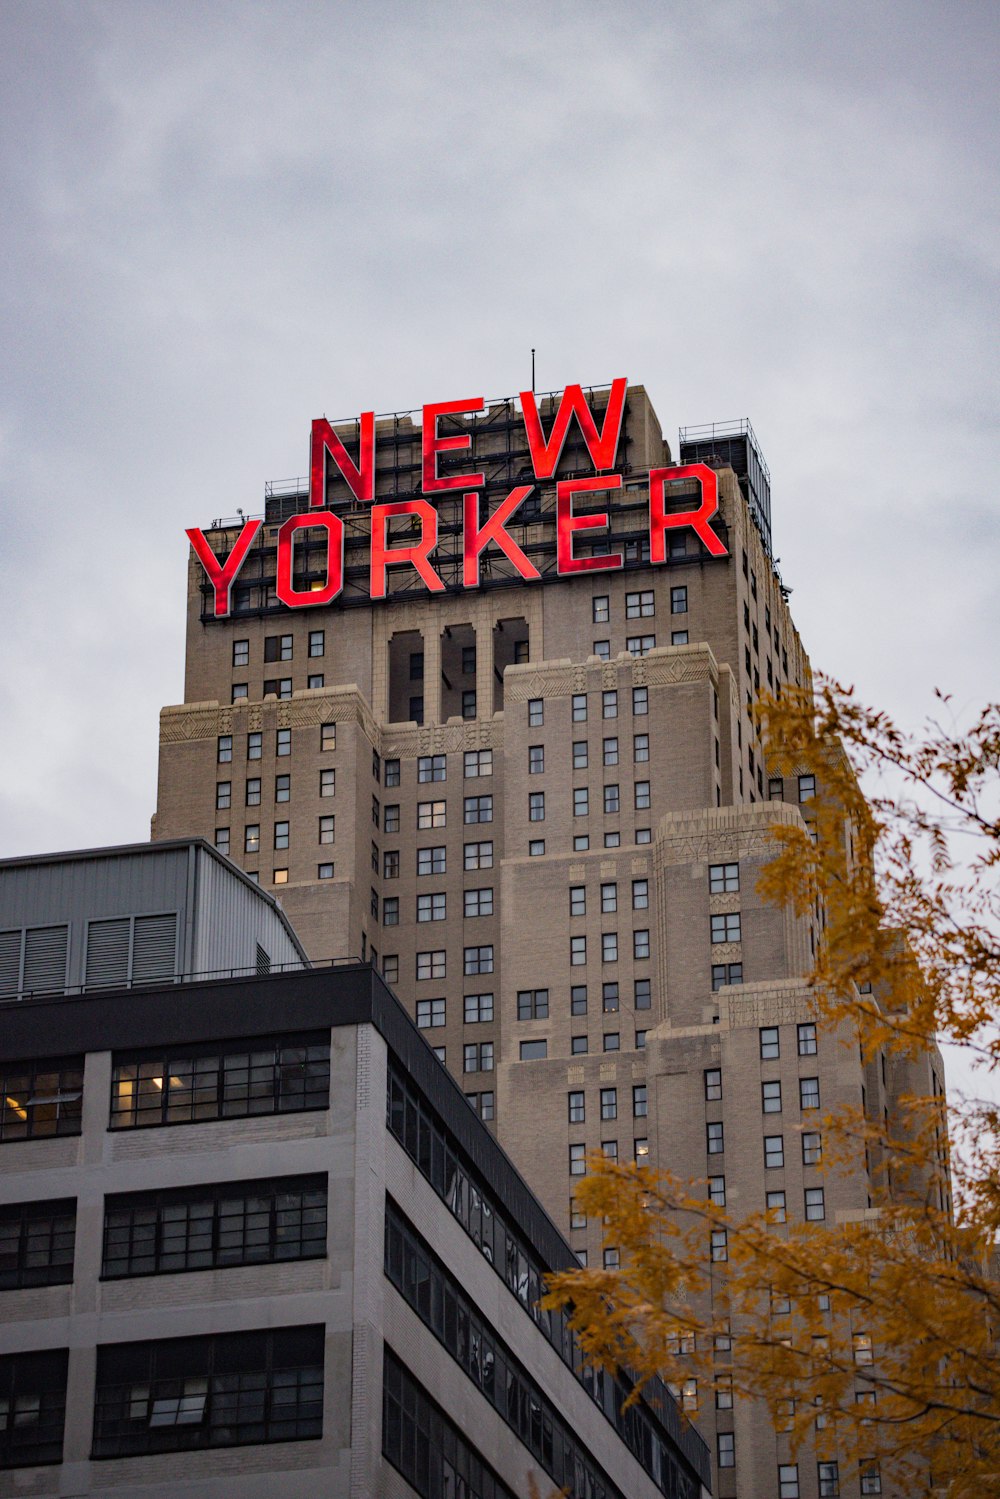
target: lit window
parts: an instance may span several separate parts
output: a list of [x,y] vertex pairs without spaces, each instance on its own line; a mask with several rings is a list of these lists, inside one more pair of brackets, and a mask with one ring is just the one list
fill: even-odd
[[592,619],[594,623],[605,623],[609,622],[610,616],[610,605],[609,596],[594,596],[592,602]]
[[873,1350],[871,1334],[863,1333],[854,1333],[852,1339],[854,1362],[859,1365],[871,1365],[873,1361]]
[[260,830],[259,825],[252,825],[248,824],[245,828],[244,853],[255,853],[259,852],[260,846]]
[[320,747],[321,751],[331,751],[336,749],[337,729],[336,722],[332,723],[326,723],[321,725],[321,740]]

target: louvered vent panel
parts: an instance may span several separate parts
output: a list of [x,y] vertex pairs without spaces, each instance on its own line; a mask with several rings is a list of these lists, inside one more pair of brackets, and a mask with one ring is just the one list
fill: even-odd
[[175,972],[176,942],[176,914],[171,913],[163,915],[136,917],[134,929],[132,971],[132,982],[137,983],[173,977]]
[[21,940],[21,930],[0,932],[0,996],[7,996],[18,993],[19,979]]
[[256,946],[256,972],[257,976],[261,977],[269,975],[271,971],[271,960],[269,955],[259,942]]
[[38,992],[63,990],[65,986],[68,937],[68,926],[60,925],[26,930],[24,961],[23,990]]
[[106,986],[123,985],[127,982],[130,932],[130,921],[128,917],[90,922],[88,928],[86,975],[86,986]]

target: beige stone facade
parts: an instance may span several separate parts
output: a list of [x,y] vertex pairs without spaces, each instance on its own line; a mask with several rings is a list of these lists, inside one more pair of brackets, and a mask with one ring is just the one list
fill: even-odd
[[[802,1161],[801,1136],[814,1095],[826,1107],[866,1096],[870,1109],[891,1103],[892,1080],[866,1074],[846,1039],[823,1031],[807,1046],[813,1015],[805,982],[817,926],[761,903],[755,888],[772,826],[809,817],[809,781],[771,778],[748,709],[756,690],[809,681],[809,668],[777,570],[733,469],[719,469],[720,525],[729,555],[713,558],[690,532],[661,565],[648,565],[644,473],[670,457],[643,389],[629,389],[627,470],[621,496],[610,496],[612,547],[624,551],[625,567],[517,584],[501,557],[480,588],[290,611],[266,601],[267,551],[283,513],[274,508],[264,529],[261,587],[227,620],[208,619],[201,567],[191,559],[185,704],[163,709],[156,838],[193,834],[227,841],[231,856],[278,896],[312,957],[371,956],[582,1257],[601,1263],[602,1228],[573,1216],[578,1149],[605,1148],[700,1177],[724,1173],[729,1204],[762,1210],[767,1190],[784,1190],[790,1219],[803,1216],[805,1188],[823,1187],[826,1218],[869,1210],[875,1192],[864,1165],[836,1180]],[[714,1454],[719,1433],[735,1433],[735,1466],[717,1470],[714,1492],[726,1499],[776,1496],[785,1443],[752,1408],[716,1411],[706,1390],[696,1419]],[[541,516],[513,533],[523,545],[553,541],[550,497],[541,485]],[[782,1114],[762,1116],[762,1083],[781,1081]],[[800,1499],[818,1499],[817,1467],[800,1458]],[[765,1165],[765,1136],[783,1135],[783,1165]],[[778,1056],[762,1058],[761,1028],[776,1028]],[[708,1124],[722,1124],[723,1150],[709,1153]],[[858,1477],[844,1469],[839,1494],[855,1499]],[[706,1096],[707,1071],[721,1072],[721,1096]]]

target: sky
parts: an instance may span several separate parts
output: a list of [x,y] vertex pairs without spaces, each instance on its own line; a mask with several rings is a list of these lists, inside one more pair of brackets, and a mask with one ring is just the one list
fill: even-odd
[[1000,516],[991,461],[997,430],[998,214],[995,107],[1000,11],[988,1],[627,0],[495,6],[230,0],[0,0],[0,266],[3,651],[0,655],[0,857],[147,838],[155,800],[158,709],[182,699],[186,527],[263,505],[263,482],[305,473],[309,421],[525,388],[535,346],[540,391],[625,377],[645,385],[671,439],[680,425],[750,417],[771,470],[774,549],[812,663],[916,727],[946,689],[958,724],[996,690]]

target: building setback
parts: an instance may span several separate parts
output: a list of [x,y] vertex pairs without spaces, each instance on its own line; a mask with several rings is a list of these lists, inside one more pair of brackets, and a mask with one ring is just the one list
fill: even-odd
[[[227,978],[135,976],[128,982],[53,985],[0,1002],[0,1312],[0,1494],[180,1496],[349,1496],[360,1499],[461,1493],[503,1499],[566,1484],[597,1499],[696,1499],[708,1493],[709,1453],[661,1387],[622,1416],[627,1383],[587,1372],[561,1322],[535,1306],[543,1273],[572,1263],[572,1251],[370,965],[308,968],[299,958],[292,973]],[[177,892],[174,849],[114,850],[0,866],[0,911],[14,882],[25,933],[57,924],[73,891],[68,948],[99,942],[109,909],[136,922],[152,886]],[[262,925],[280,921],[269,898],[193,843],[219,869],[213,902],[191,888],[177,910],[223,942],[240,888],[248,887]],[[100,874],[90,914],[78,872]]]
[[[222,618],[201,562],[191,556],[184,704],[163,709],[156,839],[200,833],[279,897],[311,957],[352,954],[378,967],[585,1263],[614,1265],[616,1250],[576,1208],[573,1192],[591,1149],[708,1179],[734,1209],[783,1208],[789,1219],[843,1221],[878,1208],[877,1162],[828,1176],[812,1122],[838,1103],[858,1103],[879,1119],[907,1089],[941,1090],[941,1059],[930,1054],[904,1078],[891,1061],[862,1066],[853,1045],[818,1026],[806,982],[823,913],[800,919],[762,903],[755,886],[775,826],[810,822],[813,777],[772,775],[750,714],[755,694],[811,680],[773,553],[768,472],[748,423],[682,432],[677,475],[666,483],[666,511],[694,516],[706,493],[706,469],[718,488],[718,509],[706,523],[670,526],[661,554],[651,549],[651,479],[672,457],[644,389],[630,386],[604,494],[579,422],[570,423],[557,466],[541,480],[519,407],[510,400],[434,428],[469,443],[437,457],[438,473],[480,471],[480,521],[519,484],[531,489],[506,529],[541,576],[531,583],[497,546],[483,552],[477,588],[465,587],[462,493],[422,493],[436,511],[438,592],[406,565],[387,569],[387,597],[372,601],[369,512],[331,462],[317,478],[267,486],[265,516],[231,591],[231,612]],[[684,1400],[714,1453],[714,1493],[776,1495],[780,1476],[802,1499],[860,1493],[857,1472],[822,1470],[807,1454],[797,1462],[759,1410],[688,1386]],[[344,592],[330,604],[287,609],[276,596],[279,529],[314,500],[344,524]],[[421,428],[406,415],[375,422],[375,501],[410,501],[421,492]],[[586,570],[567,572],[556,485],[591,476],[575,507],[602,520],[571,541]],[[298,600],[326,586],[326,535],[299,531],[291,565]],[[217,521],[207,537],[222,559],[244,527]],[[587,393],[594,429],[604,432],[613,390]],[[414,542],[412,514],[388,522],[397,546]],[[335,428],[348,452],[358,453],[358,423]],[[540,402],[542,423],[552,429],[559,400]]]

